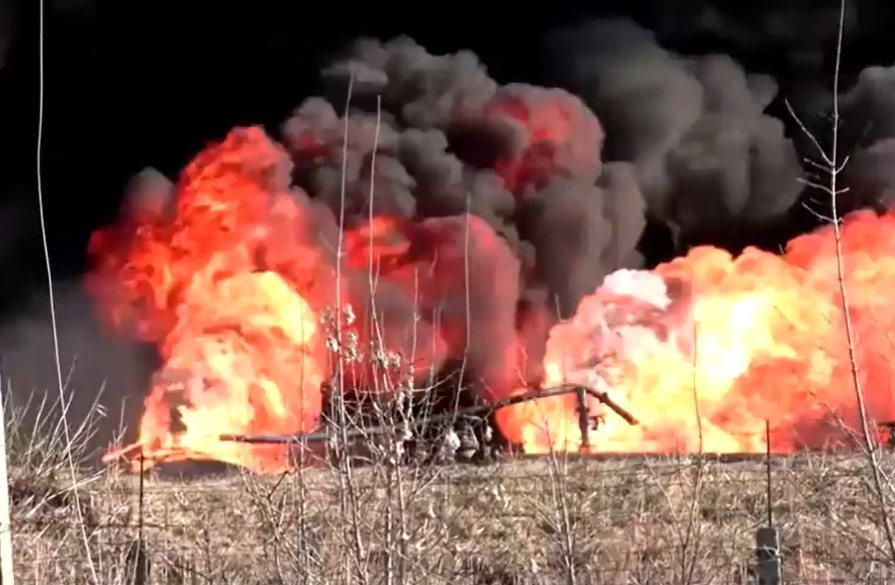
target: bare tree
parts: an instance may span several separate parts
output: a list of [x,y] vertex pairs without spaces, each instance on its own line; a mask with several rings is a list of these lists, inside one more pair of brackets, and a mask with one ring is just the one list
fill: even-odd
[[847,0],[840,0],[839,18],[832,87],[831,142],[828,148],[824,148],[819,139],[809,130],[788,102],[787,105],[789,112],[811,144],[819,160],[806,161],[820,176],[805,181],[807,185],[822,192],[828,197],[830,216],[824,218],[831,225],[834,237],[838,291],[845,333],[845,339],[860,429],[861,447],[871,474],[873,489],[888,548],[890,564],[895,568],[895,539],[887,499],[884,476],[877,447],[871,431],[859,369],[855,334],[851,314],[846,273],[847,269],[842,243],[841,217],[839,211],[839,197],[848,192],[848,187],[842,186],[840,178],[849,160],[848,156],[841,156],[839,143],[841,119],[840,110],[840,81]]

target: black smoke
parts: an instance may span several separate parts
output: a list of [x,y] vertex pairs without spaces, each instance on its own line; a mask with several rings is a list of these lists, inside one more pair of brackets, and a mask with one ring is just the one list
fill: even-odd
[[783,122],[764,113],[778,91],[776,82],[766,75],[749,75],[736,61],[724,54],[686,57],[660,47],[653,33],[624,18],[590,22],[551,33],[546,43],[563,81],[585,99],[607,130],[607,152],[611,157],[633,163],[651,216],[670,225],[685,237],[707,225],[735,227],[778,219],[796,202],[802,190],[800,161],[794,143],[786,136]]
[[[347,171],[348,215],[365,218],[373,204],[377,213],[392,214],[402,218],[447,217],[470,212],[481,218],[506,241],[522,263],[521,290],[556,305],[561,313],[569,314],[583,295],[591,292],[606,274],[622,266],[637,266],[642,261],[635,248],[644,226],[643,201],[629,164],[619,162],[605,165],[602,159],[603,127],[591,111],[576,97],[568,92],[523,84],[499,85],[471,51],[436,56],[409,38],[401,37],[384,43],[366,38],[354,44],[345,56],[323,70],[329,101],[313,98],[305,102],[283,126],[284,139],[294,156],[297,183],[337,211],[340,201],[344,121],[339,114],[350,92]],[[376,150],[376,176],[371,188],[370,180],[374,145]]]
[[[879,209],[888,209],[895,203],[895,66],[874,66],[864,69],[858,77],[856,84],[840,97],[840,125],[842,129],[840,157],[843,163],[850,157],[844,167],[843,178],[849,191],[840,196],[845,211],[868,206]],[[819,129],[820,136],[830,139],[830,131]],[[828,119],[833,110],[827,109]]]

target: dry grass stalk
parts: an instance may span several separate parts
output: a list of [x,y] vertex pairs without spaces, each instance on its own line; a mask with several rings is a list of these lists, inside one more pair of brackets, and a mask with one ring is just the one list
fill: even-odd
[[[359,583],[362,577],[373,583],[489,582],[568,583],[573,574],[578,583],[737,583],[751,564],[753,531],[765,516],[764,466],[753,462],[729,463],[690,459],[603,461],[558,457],[554,460],[520,461],[489,466],[399,467],[380,464],[355,468],[354,494],[362,511],[357,524],[341,510],[342,485],[329,468],[306,469],[277,477],[250,477],[235,473],[188,480],[151,476],[146,485],[144,526],[154,582],[239,583]],[[874,512],[866,506],[866,474],[862,460],[805,455],[774,461],[777,521],[783,532],[786,582],[871,582],[888,577],[885,540]],[[79,531],[85,528],[104,583],[128,583],[127,557],[137,530],[136,478],[109,473],[82,488],[89,525],[78,527],[63,477],[16,498],[13,514],[17,576],[22,583],[83,583],[90,579],[81,549]],[[697,465],[702,469],[694,520],[704,537],[698,547],[682,548],[681,536],[693,505]],[[366,574],[343,570],[355,553],[354,532],[363,540]]]

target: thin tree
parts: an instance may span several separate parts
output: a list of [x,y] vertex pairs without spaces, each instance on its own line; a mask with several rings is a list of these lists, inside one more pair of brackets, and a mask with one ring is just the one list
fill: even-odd
[[800,119],[788,102],[787,107],[790,114],[810,141],[820,161],[808,161],[811,165],[828,176],[826,182],[806,180],[806,184],[829,196],[830,215],[827,219],[832,227],[834,236],[838,291],[843,318],[852,385],[854,391],[863,449],[871,472],[874,493],[890,556],[890,563],[895,567],[895,540],[890,516],[887,505],[877,448],[872,437],[866,409],[863,387],[860,377],[854,328],[850,313],[850,304],[846,279],[846,269],[842,243],[841,219],[838,204],[839,196],[848,192],[848,188],[841,186],[839,179],[849,160],[848,155],[840,159],[839,144],[839,132],[841,120],[839,95],[840,91],[840,79],[846,9],[846,0],[840,0],[837,36],[833,77],[831,122],[832,126],[832,135],[829,149],[825,149],[817,138]]

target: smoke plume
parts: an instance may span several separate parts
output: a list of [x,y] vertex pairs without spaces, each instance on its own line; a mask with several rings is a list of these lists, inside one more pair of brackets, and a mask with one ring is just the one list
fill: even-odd
[[[345,209],[350,219],[365,218],[372,212],[401,218],[446,217],[470,212],[493,229],[521,262],[523,293],[546,295],[564,314],[573,311],[579,299],[616,267],[640,264],[635,246],[644,226],[644,204],[632,172],[625,163],[602,164],[601,155],[604,133],[599,121],[578,98],[564,91],[519,84],[499,86],[472,53],[464,51],[451,55],[433,55],[410,39],[401,37],[385,43],[367,39],[357,42],[346,56],[323,71],[331,101],[312,98],[299,107],[283,128],[284,140],[294,158],[296,183],[337,212],[341,203],[342,144],[345,124],[333,104],[342,104],[350,88]],[[371,174],[375,147],[375,179]]]
[[763,113],[777,93],[776,83],[768,76],[747,74],[732,58],[722,55],[683,57],[658,46],[653,33],[626,19],[594,21],[553,33],[547,40],[548,50],[560,71],[563,84],[573,89],[588,103],[607,130],[607,151],[611,157],[633,163],[651,215],[689,234],[711,226],[757,223],[776,219],[792,206],[802,189],[798,181],[801,171],[795,147],[784,133],[784,123]]
[[[6,401],[6,420],[23,434],[6,437],[18,449],[11,449],[11,457],[22,456],[22,441],[43,440],[30,435],[35,428],[38,433],[52,432],[57,445],[62,445],[60,418],[65,413],[77,455],[94,461],[125,426],[137,419],[143,407],[146,382],[157,361],[152,352],[123,336],[110,335],[99,328],[91,306],[93,300],[85,295],[78,283],[55,283],[56,324],[59,337],[59,356],[64,384],[62,397],[58,386],[52,323],[46,295],[34,295],[30,303],[20,308],[15,317],[7,318],[0,329],[0,350],[3,379],[2,396]],[[45,454],[34,452],[33,456],[39,457]]]
[[890,209],[895,201],[895,113],[895,66],[886,67],[874,66],[863,69],[854,86],[844,93],[840,100],[842,133],[840,151],[843,156],[851,156],[843,174],[849,191],[839,198],[843,201],[843,211],[871,205],[879,209]]

